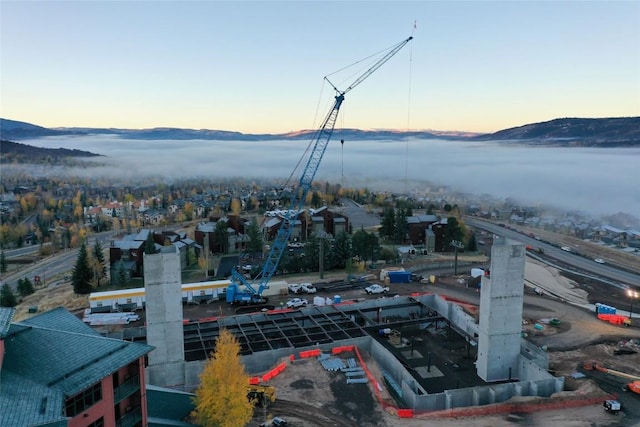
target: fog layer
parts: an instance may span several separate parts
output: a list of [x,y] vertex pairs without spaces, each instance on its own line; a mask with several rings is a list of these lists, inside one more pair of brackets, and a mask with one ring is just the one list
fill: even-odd
[[[445,185],[460,191],[490,195],[501,198],[511,197],[533,204],[553,205],[565,209],[577,210],[597,215],[624,212],[640,218],[640,148],[599,148],[535,147],[508,143],[429,140],[375,141],[346,141],[340,144],[340,135],[337,131],[330,142],[315,179],[339,183],[346,187],[362,187],[403,192],[435,185]],[[119,180],[156,176],[166,182],[181,178],[205,177],[210,179],[243,177],[247,179],[288,178],[306,149],[309,141],[283,141],[129,140],[105,136],[44,138],[21,142],[38,147],[79,149],[107,156],[98,160],[102,165],[87,169],[66,169],[63,174],[86,176],[109,176]],[[292,176],[296,182],[300,175],[298,171]]]

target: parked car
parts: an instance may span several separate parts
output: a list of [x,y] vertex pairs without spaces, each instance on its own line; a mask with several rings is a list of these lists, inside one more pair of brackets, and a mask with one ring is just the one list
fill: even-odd
[[595,257],[594,262],[601,264],[603,264],[606,262],[602,259],[600,258],[596,258]]
[[374,284],[364,288],[368,295],[369,294],[378,294],[385,293],[389,292],[389,287],[384,287],[380,285],[376,284]]
[[563,246],[562,245],[561,250],[568,252],[571,252],[571,248],[567,246]]
[[310,283],[302,283],[301,285],[300,283],[300,288],[298,292],[309,294],[313,294],[317,292],[317,289]]
[[272,426],[278,427],[287,426],[288,424],[286,420],[280,417],[277,416],[272,419]]
[[301,286],[302,285],[295,283],[293,283],[288,285],[288,291],[293,294],[298,294],[300,290]]
[[308,305],[308,300],[306,299],[298,298],[294,298],[288,301],[287,300],[286,307],[289,308],[295,308],[304,307]]

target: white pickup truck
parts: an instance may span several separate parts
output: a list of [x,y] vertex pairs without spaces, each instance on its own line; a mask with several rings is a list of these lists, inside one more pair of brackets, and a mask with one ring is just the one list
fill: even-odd
[[380,285],[377,284],[373,284],[365,288],[366,293],[369,294],[378,294],[385,293],[389,292],[389,287],[384,287]]

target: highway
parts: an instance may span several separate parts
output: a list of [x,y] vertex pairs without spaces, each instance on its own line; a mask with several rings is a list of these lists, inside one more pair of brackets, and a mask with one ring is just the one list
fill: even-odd
[[[36,263],[25,266],[24,268],[3,278],[2,283],[8,283],[11,288],[15,290],[19,280],[27,278],[35,285],[36,277],[41,281],[41,286],[51,282],[51,280],[60,280],[66,275],[70,276],[77,259],[79,248],[71,248],[47,257]],[[111,240],[115,234],[114,230],[90,235],[87,241],[87,249],[89,252],[95,244],[96,239],[100,241],[103,251],[107,251]],[[8,259],[23,256],[35,256],[40,249],[40,245],[34,245],[5,252]]]
[[[640,287],[640,272],[626,271],[611,265],[597,263],[591,259],[580,255],[574,252],[567,252],[552,244],[546,243],[516,231],[502,227],[490,222],[479,219],[469,217],[465,217],[465,223],[472,227],[484,230],[496,235],[518,241],[526,245],[530,245],[535,248],[543,248],[544,254],[553,258],[564,264],[573,266],[580,273],[588,272],[599,278],[607,278],[612,285],[616,285],[620,287]],[[631,270],[635,266],[623,266]]]

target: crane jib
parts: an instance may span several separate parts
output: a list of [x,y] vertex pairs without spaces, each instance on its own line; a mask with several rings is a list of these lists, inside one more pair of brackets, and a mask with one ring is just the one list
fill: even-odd
[[[340,91],[330,82],[331,86],[336,90],[335,102],[315,135],[312,149],[299,181],[299,187],[291,192],[289,203],[289,208],[286,212],[281,222],[274,241],[263,265],[259,284],[257,289],[241,274],[236,270],[232,271],[231,283],[228,288],[226,297],[228,303],[242,302],[247,303],[264,303],[262,293],[275,273],[294,229],[293,222],[302,210],[307,196],[311,188],[315,176],[332,135],[340,108],[344,100],[345,94],[361,83],[391,58],[414,37],[409,37],[393,47],[380,59],[372,66],[362,74],[344,91]],[[248,290],[244,292],[240,291],[240,284]]]

